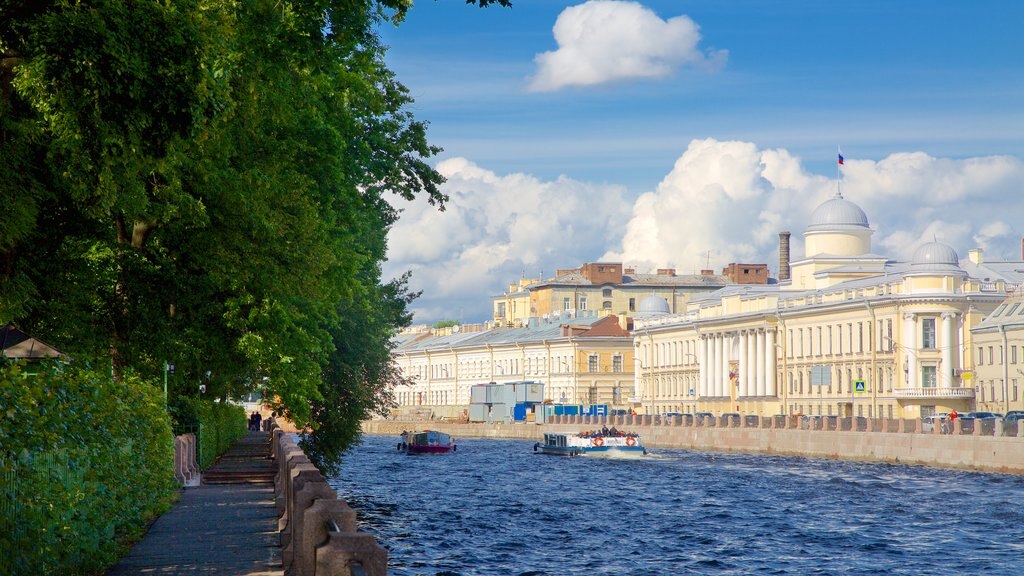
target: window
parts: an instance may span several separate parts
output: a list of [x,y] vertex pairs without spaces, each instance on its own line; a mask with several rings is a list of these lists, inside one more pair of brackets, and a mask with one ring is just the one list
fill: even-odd
[[936,366],[922,366],[921,380],[922,388],[936,388]]
[[571,309],[571,305],[570,298],[568,297],[564,297],[563,300],[563,305],[562,309],[567,311]]
[[608,298],[612,296],[612,289],[608,288],[604,288],[602,292],[602,296],[606,298]]
[[929,349],[936,349],[935,332],[936,328],[935,323],[935,318],[922,318],[922,348]]
[[1017,363],[1017,350],[1016,346],[1011,346],[1009,350],[1010,354],[1010,363],[1015,364]]
[[580,302],[579,306],[581,310],[587,310],[587,298],[585,297],[580,297],[579,302]]
[[992,365],[993,363],[994,365],[994,357],[993,350],[994,350],[993,346],[989,346],[988,349],[988,364]]
[[827,326],[827,352],[830,356],[833,354],[832,343],[832,326]]
[[1018,380],[1015,378],[1011,379],[1011,383],[1012,387],[1011,392],[1012,392],[1012,396],[1011,400],[1014,402],[1018,401]]
[[497,304],[497,308],[496,317],[504,318],[505,316],[506,304],[503,302],[501,302]]
[[863,322],[858,322],[858,353],[863,353],[863,343],[864,337]]
[[598,372],[598,355],[594,354],[590,354],[588,358],[588,372]]
[[822,328],[817,326],[817,338],[818,342],[817,353],[819,356],[823,354],[823,343]]
[[612,372],[619,373],[623,372],[623,358],[621,354],[617,354],[613,356]]
[[893,326],[892,320],[888,319],[886,322],[886,336],[889,344],[888,347],[888,351],[892,352],[895,348],[895,343],[892,338]]
[[607,310],[612,308],[612,302],[610,301],[604,301],[602,304],[602,308]]
[[977,363],[978,365],[982,365],[985,363],[983,362],[984,358],[983,347],[979,346],[977,350]]
[[628,307],[629,311],[635,311],[635,298],[629,298],[628,303]]

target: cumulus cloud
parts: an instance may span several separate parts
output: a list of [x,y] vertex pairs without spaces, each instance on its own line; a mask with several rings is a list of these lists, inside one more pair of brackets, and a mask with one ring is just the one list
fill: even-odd
[[557,18],[553,31],[558,50],[538,54],[535,58],[538,68],[529,86],[530,91],[553,91],[569,86],[589,86],[627,79],[664,77],[685,65],[714,69],[724,64],[728,52],[722,50],[706,54],[697,47],[701,37],[698,24],[684,15],[663,20],[651,10],[638,3],[614,0],[592,0],[583,4],[567,8]]
[[[709,250],[711,267],[717,271],[730,262],[767,263],[774,274],[778,266],[778,231],[789,230],[793,233],[792,258],[800,258],[803,252],[801,235],[815,207],[836,193],[836,180],[807,172],[799,158],[782,149],[760,150],[754,143],[709,139],[693,141],[655,191],[641,195],[635,204],[621,244],[605,252],[603,259],[624,261],[645,269],[672,266],[687,274],[706,267]],[[936,238],[953,246],[962,257],[970,247],[983,247],[993,257],[1018,259],[1022,224],[1003,222],[1002,214],[1024,214],[1024,165],[1018,157],[996,156],[960,159],[935,158],[921,152],[893,154],[879,161],[846,159],[841,193],[864,209],[874,230],[873,252],[898,259],[908,259],[919,244]]]
[[590,184],[563,177],[548,182],[523,173],[500,175],[461,158],[441,162],[437,168],[448,180],[443,189],[451,198],[444,213],[422,201],[396,204],[405,211],[389,235],[388,261],[384,270],[386,277],[394,277],[407,270],[413,271],[412,287],[425,293],[413,305],[418,321],[452,318],[475,322],[490,316],[490,297],[521,277],[552,276],[556,268],[574,267],[596,258],[603,251],[609,237],[619,238],[630,208],[622,186]]

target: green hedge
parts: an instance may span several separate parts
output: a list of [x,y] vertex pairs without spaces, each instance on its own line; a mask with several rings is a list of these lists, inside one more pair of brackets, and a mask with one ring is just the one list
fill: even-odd
[[174,408],[175,416],[181,431],[196,431],[199,443],[197,458],[200,469],[204,470],[210,466],[217,456],[223,453],[239,439],[247,434],[247,416],[244,408],[238,405],[185,398],[176,401]]
[[173,473],[173,445],[170,419],[163,405],[162,388],[129,375],[121,382],[113,382],[108,371],[92,371],[81,364],[50,363],[34,365],[29,369],[19,364],[0,364],[0,574],[47,574],[96,573],[118,558],[120,542],[141,532],[149,520],[167,510],[178,493]]

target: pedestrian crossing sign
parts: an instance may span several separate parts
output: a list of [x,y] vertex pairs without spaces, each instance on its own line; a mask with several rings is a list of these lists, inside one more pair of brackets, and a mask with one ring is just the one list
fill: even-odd
[[857,393],[862,393],[866,392],[866,386],[864,380],[854,380],[854,391]]

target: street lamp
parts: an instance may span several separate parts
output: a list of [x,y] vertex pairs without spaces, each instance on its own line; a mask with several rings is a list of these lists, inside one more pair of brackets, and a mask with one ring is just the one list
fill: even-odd
[[165,360],[164,369],[164,392],[165,406],[167,405],[168,399],[168,374],[174,374],[175,370],[175,365],[166,361]]

